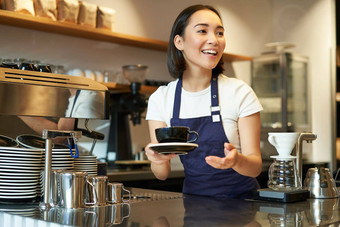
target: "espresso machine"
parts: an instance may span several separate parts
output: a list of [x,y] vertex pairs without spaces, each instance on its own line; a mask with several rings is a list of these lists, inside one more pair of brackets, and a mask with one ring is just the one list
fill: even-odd
[[[106,86],[87,78],[83,78],[45,72],[15,69],[2,65],[0,66],[0,114],[7,115],[41,117],[70,118],[101,119],[108,119],[108,90]],[[41,210],[49,210],[51,206],[49,198],[51,178],[52,140],[57,137],[72,138],[75,144],[82,134],[81,131],[74,131],[52,130],[44,129],[42,137],[46,139],[45,154],[43,193],[44,191],[43,200],[40,204]],[[86,106],[88,111],[85,113],[81,112],[70,114],[67,110],[81,104]],[[73,98],[75,94],[87,93],[87,102],[82,104],[79,99]],[[70,146],[70,154],[72,157],[72,150]],[[96,107],[91,109],[92,105]]]
[[106,159],[109,165],[114,165],[113,161],[122,160],[133,160],[133,154],[130,129],[130,120],[133,125],[141,124],[141,116],[147,106],[147,97],[139,92],[141,88],[141,85],[147,75],[149,69],[148,66],[142,65],[127,65],[122,67],[124,76],[130,83],[130,90],[128,93],[116,94],[111,94],[110,99],[111,112],[110,113],[110,126]]

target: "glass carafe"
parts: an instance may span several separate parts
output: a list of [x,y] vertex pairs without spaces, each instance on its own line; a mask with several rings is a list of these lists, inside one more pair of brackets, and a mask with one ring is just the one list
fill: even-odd
[[302,188],[301,187],[301,181],[298,175],[294,159],[284,159],[276,158],[269,168],[269,172],[268,174],[269,178],[268,183],[268,187],[274,190],[287,191],[293,190]]

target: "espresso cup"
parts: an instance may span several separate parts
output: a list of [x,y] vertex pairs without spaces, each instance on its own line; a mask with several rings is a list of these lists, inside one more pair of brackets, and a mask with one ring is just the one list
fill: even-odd
[[[199,134],[195,131],[190,131],[190,127],[180,126],[174,126],[170,127],[164,127],[155,129],[156,137],[159,143],[176,142],[186,142],[191,143],[197,141]],[[194,135],[194,139],[189,140],[189,135]]]

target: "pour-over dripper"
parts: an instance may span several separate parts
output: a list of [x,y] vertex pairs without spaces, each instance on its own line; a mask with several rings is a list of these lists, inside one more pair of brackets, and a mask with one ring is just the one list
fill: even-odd
[[295,161],[296,156],[291,156],[291,153],[299,137],[300,133],[269,133],[268,141],[275,147],[279,155],[270,157],[275,159],[274,160],[269,169],[268,176],[269,178],[268,183],[268,187],[274,190],[287,191],[293,190],[301,188],[301,180],[298,175],[297,172]]
[[279,155],[278,156],[274,156],[274,158],[283,158],[281,159],[290,158],[295,158],[295,156],[291,156],[291,153],[299,137],[300,133],[292,132],[280,132],[276,133],[268,133],[268,139],[269,143],[273,145],[276,149]]

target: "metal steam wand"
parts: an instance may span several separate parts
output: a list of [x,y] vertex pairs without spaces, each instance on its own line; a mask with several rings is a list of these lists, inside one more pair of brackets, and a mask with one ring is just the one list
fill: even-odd
[[39,205],[42,210],[48,210],[53,207],[52,206],[49,202],[50,184],[51,165],[52,159],[52,139],[56,138],[57,137],[70,139],[71,137],[76,145],[78,139],[81,138],[82,134],[80,131],[70,131],[54,130],[50,130],[44,129],[42,135],[42,139],[46,139],[45,150],[44,179],[44,183],[43,187],[44,191],[43,201]]

